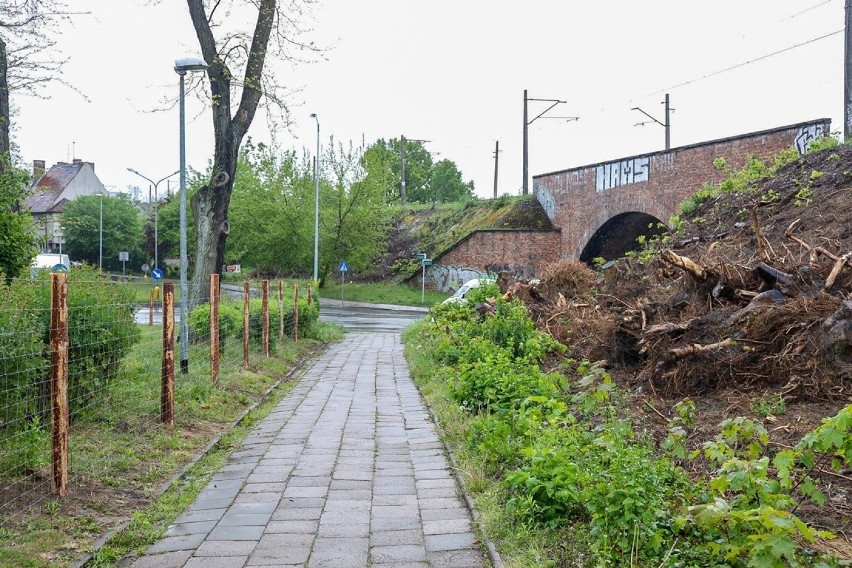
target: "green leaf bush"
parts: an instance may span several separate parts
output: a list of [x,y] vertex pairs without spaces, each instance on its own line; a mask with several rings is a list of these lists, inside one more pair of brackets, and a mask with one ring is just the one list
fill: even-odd
[[470,417],[466,424],[466,446],[505,490],[507,506],[524,525],[555,531],[570,525],[584,541],[593,566],[773,567],[778,566],[839,567],[838,560],[813,550],[814,539],[833,536],[812,528],[795,515],[798,506],[807,499],[819,504],[824,498],[809,473],[818,467],[829,467],[839,472],[852,461],[852,405],[829,419],[792,449],[770,454],[766,429],[757,421],[735,417],[722,423],[717,437],[704,445],[702,459],[711,465],[707,479],[691,475],[680,466],[699,458],[701,451],[687,449],[688,430],[694,426],[695,404],[689,399],[676,404],[667,439],[659,447],[626,419],[621,395],[606,371],[585,362],[562,364],[567,374],[541,372],[541,363],[565,352],[552,338],[536,330],[520,301],[504,302],[494,286],[484,286],[471,292],[467,302],[434,306],[416,339],[436,363],[435,377],[444,382],[449,395]]
[[[130,287],[110,281],[91,268],[78,268],[68,274],[69,390],[69,407],[72,417],[99,403],[106,394],[106,388],[116,377],[123,360],[140,338],[140,331],[134,320],[133,291]],[[42,274],[35,280],[17,279],[0,286],[0,336],[0,374],[3,384],[0,394],[0,418],[3,427],[28,427],[33,417],[38,416],[45,425],[49,415],[50,341],[50,318],[51,296],[49,274]]]
[[[239,302],[223,302],[219,307],[219,324],[220,342],[235,338],[242,338],[243,330],[243,304]],[[299,337],[308,337],[319,317],[319,306],[315,297],[309,306],[307,297],[299,297],[298,312]],[[209,340],[210,332],[210,304],[204,304],[194,307],[188,321],[190,330],[196,338]],[[262,300],[252,298],[249,302],[249,338],[251,344],[261,345],[263,325]],[[279,306],[277,300],[270,300],[268,306],[269,316],[270,350],[276,349],[280,317]],[[294,308],[292,299],[288,300],[285,293],[284,310],[284,329],[290,337],[294,326]]]

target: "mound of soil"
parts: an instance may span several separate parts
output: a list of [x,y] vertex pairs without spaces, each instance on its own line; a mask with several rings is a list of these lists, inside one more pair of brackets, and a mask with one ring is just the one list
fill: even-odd
[[[852,402],[852,147],[840,146],[805,156],[741,191],[722,193],[698,205],[677,233],[663,237],[632,258],[620,259],[598,272],[574,261],[553,266],[537,285],[515,284],[503,291],[524,298],[538,326],[569,347],[568,357],[600,362],[634,399],[629,405],[659,438],[663,438],[673,404],[687,396],[696,402],[697,422],[690,434],[690,444],[696,448],[716,434],[721,420],[746,414],[764,421],[774,448],[789,447],[828,416]],[[840,537],[831,544],[842,558],[852,556],[848,538],[852,524],[852,474],[823,478],[831,495],[828,506],[800,511],[807,520],[835,531]],[[769,413],[755,401],[781,400]]]

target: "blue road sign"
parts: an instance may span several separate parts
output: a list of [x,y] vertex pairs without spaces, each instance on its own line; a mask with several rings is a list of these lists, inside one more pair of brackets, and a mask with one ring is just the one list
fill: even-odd
[[163,273],[161,269],[157,268],[155,268],[151,273],[151,277],[156,280],[158,280],[162,278],[163,277]]
[[339,272],[343,273],[347,273],[349,270],[349,266],[347,262],[343,261],[341,261],[339,265]]
[[67,272],[70,270],[69,269],[66,265],[62,263],[59,263],[53,266],[53,272]]

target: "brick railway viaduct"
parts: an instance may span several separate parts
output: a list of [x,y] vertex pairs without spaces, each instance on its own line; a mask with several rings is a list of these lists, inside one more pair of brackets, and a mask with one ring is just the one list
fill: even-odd
[[794,147],[803,155],[809,142],[830,132],[830,119],[819,119],[811,121],[605,162],[533,176],[534,195],[553,225],[551,230],[477,230],[437,257],[427,273],[427,284],[443,291],[456,288],[458,284],[485,272],[509,270],[518,276],[533,277],[549,264],[565,259],[577,259],[590,264],[594,258],[616,259],[636,247],[636,237],[649,234],[649,225],[667,224],[670,218],[679,213],[680,204],[708,184],[717,184],[724,180],[724,173],[713,165],[714,159],[724,158],[733,169],[741,169],[752,155],[765,159],[782,150]]

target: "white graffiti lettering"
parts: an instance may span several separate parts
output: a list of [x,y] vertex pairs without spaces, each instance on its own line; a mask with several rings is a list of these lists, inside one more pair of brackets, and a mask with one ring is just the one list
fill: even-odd
[[824,135],[828,134],[824,124],[812,124],[801,128],[795,139],[795,147],[800,155],[804,155],[806,152],[810,143],[814,140]]
[[650,158],[646,156],[601,165],[596,167],[596,191],[601,192],[615,187],[648,181],[650,176]]

